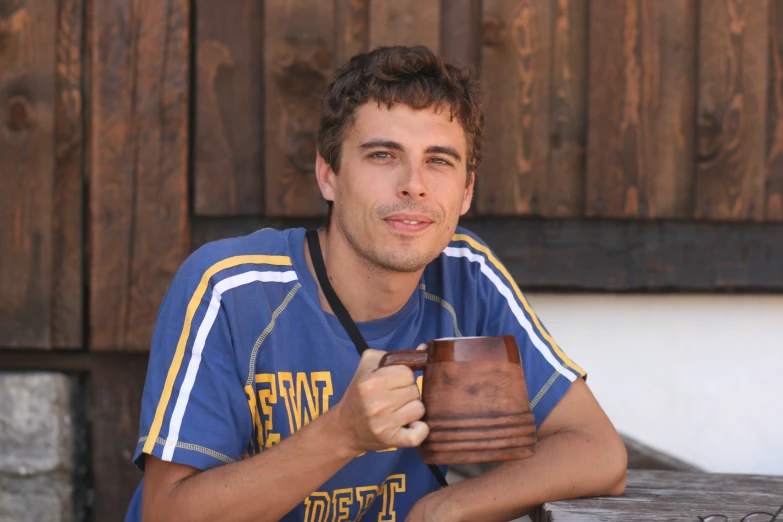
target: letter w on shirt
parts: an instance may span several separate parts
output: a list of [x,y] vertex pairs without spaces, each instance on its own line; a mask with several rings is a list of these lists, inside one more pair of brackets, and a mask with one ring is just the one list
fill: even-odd
[[261,410],[262,431],[268,435],[274,430],[273,408],[282,400],[287,415],[290,435],[294,433],[310,422],[328,411],[333,390],[331,373],[326,370],[316,372],[279,372],[275,374],[256,374],[255,382],[262,385],[258,391],[259,403]]

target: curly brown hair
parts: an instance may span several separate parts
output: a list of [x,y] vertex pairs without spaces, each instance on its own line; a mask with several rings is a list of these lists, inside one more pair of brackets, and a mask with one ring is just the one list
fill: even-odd
[[465,130],[467,142],[467,163],[469,172],[475,170],[480,163],[483,143],[484,118],[477,78],[472,70],[463,70],[447,62],[424,46],[395,46],[377,48],[369,52],[356,55],[337,71],[334,79],[329,85],[322,101],[318,140],[318,152],[337,174],[340,168],[341,150],[347,129],[354,124],[358,107],[370,101],[386,105],[389,109],[396,103],[402,103],[416,110],[432,107],[449,107],[451,119],[455,117]]

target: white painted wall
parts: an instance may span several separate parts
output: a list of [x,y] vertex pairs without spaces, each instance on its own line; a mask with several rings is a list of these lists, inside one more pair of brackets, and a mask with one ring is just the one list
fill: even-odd
[[588,384],[619,430],[663,451],[714,472],[783,474],[783,295],[765,296],[733,295],[659,295],[527,294],[531,305],[565,352],[588,372]]

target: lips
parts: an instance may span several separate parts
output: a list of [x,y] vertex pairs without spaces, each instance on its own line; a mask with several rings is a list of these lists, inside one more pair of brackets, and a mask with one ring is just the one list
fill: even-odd
[[429,227],[434,222],[429,218],[422,214],[395,214],[386,218],[385,217],[385,222],[398,232],[405,233],[417,233],[422,231]]

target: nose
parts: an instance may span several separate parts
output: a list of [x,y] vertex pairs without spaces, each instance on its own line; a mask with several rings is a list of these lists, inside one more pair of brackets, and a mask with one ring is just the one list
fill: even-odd
[[406,171],[400,183],[398,194],[401,198],[416,200],[426,198],[428,194],[426,183],[423,170],[416,162],[411,162],[407,167]]

